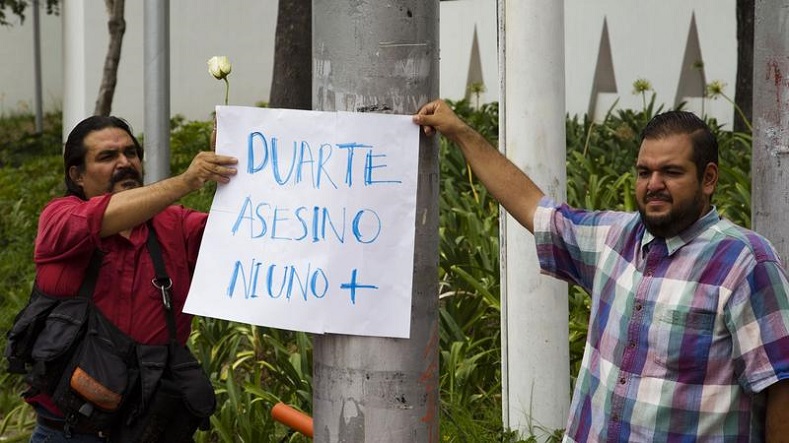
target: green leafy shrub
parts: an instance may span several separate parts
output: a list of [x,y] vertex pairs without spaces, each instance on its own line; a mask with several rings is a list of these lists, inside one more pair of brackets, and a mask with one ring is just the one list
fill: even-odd
[[[60,138],[61,128],[61,117],[58,113],[45,116],[45,132],[35,135],[33,115],[13,115],[0,119],[0,205],[3,209],[0,213],[0,286],[2,293],[0,300],[0,331],[7,331],[13,323],[14,316],[26,303],[31,289],[34,273],[32,261],[34,240],[40,211],[51,198],[62,193],[64,188]],[[4,388],[0,392],[0,436],[8,437],[25,436],[23,430],[28,429],[34,424],[30,408],[20,401],[19,394],[24,389],[20,378],[6,373],[4,360],[0,367],[0,382]],[[5,332],[0,338],[0,346],[5,349]]]
[[[441,433],[447,441],[502,441],[503,430],[500,423],[501,411],[501,380],[499,276],[499,206],[473,176],[459,149],[442,138],[440,148],[440,166],[441,188],[439,196],[439,289],[440,361]],[[498,104],[487,104],[478,109],[471,108],[465,100],[452,104],[458,114],[476,128],[492,143],[497,144],[498,128]]]

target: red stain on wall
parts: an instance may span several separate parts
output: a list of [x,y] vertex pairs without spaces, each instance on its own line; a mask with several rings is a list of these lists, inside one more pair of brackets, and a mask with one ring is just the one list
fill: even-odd
[[767,76],[766,80],[770,81],[771,77],[775,86],[776,104],[781,105],[782,90],[787,86],[787,84],[784,79],[784,76],[782,72],[781,67],[778,61],[773,59],[767,61]]

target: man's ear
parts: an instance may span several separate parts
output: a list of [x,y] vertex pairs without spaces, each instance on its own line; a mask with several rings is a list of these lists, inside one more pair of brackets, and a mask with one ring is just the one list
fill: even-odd
[[702,178],[702,186],[705,194],[709,195],[713,194],[717,186],[719,175],[718,166],[714,163],[708,163],[704,171]]
[[84,185],[83,184],[83,175],[81,172],[79,167],[75,166],[71,166],[69,169],[69,176],[72,181],[76,184],[80,186]]

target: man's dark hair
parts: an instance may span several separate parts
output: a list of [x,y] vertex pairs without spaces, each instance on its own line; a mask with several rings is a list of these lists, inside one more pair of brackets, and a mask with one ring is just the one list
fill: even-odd
[[142,160],[144,152],[142,147],[139,142],[133,134],[130,125],[124,120],[114,116],[92,116],[83,120],[73,128],[68,137],[64,149],[64,162],[66,193],[65,195],[73,195],[87,201],[83,188],[72,181],[69,171],[72,166],[76,166],[80,172],[84,171],[86,148],[84,145],[84,140],[91,132],[109,128],[117,128],[122,130],[130,136],[136,148],[138,157]]
[[655,140],[678,134],[686,134],[690,136],[693,148],[692,159],[696,166],[699,180],[703,178],[704,171],[708,163],[718,164],[718,141],[706,123],[692,112],[675,110],[662,113],[653,117],[643,129],[640,136],[641,142],[647,139]]

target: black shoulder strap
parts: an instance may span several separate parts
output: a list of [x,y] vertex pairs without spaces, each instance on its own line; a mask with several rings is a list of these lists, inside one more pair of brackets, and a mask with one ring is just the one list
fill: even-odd
[[96,248],[93,253],[78,293],[80,297],[92,298],[94,292],[99,271],[103,257],[103,252]]
[[151,283],[162,292],[162,301],[164,306],[171,345],[177,345],[177,339],[175,317],[172,308],[170,290],[172,286],[172,281],[169,277],[166,271],[163,258],[157,236],[152,224],[149,220],[148,225],[149,232],[147,242],[148,249],[154,265],[156,276]]

